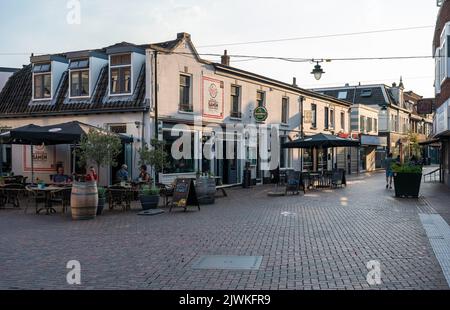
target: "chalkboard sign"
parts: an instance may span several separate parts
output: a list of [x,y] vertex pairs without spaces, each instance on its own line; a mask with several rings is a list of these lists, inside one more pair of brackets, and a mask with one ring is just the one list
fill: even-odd
[[200,211],[200,208],[193,180],[186,178],[178,178],[175,183],[172,203],[169,211],[170,213],[174,206],[178,207],[182,207],[186,212],[188,206],[197,206]]

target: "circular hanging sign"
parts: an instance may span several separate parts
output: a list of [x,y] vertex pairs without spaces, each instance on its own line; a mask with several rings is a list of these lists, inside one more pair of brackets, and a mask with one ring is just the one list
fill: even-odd
[[268,112],[266,108],[261,106],[256,108],[255,107],[254,113],[254,117],[257,122],[264,122],[268,117]]

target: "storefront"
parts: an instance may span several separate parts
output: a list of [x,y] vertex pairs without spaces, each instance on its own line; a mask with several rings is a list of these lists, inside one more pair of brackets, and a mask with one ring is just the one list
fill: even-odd
[[361,147],[360,148],[360,161],[359,165],[360,171],[372,171],[383,168],[383,163],[386,156],[387,141],[386,137],[373,136],[369,135],[361,135],[360,138]]

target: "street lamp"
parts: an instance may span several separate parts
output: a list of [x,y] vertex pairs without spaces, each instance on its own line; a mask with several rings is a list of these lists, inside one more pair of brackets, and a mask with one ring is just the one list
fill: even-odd
[[322,76],[322,74],[324,74],[325,73],[319,64],[319,61],[316,61],[316,65],[315,65],[313,70],[312,70],[311,74],[313,74],[316,80],[320,80]]

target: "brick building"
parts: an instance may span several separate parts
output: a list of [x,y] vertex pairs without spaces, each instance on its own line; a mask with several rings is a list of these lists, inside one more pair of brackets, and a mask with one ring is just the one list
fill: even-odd
[[442,169],[441,176],[445,183],[450,186],[450,102],[450,73],[449,66],[450,46],[449,42],[450,38],[450,1],[446,0],[441,2],[436,25],[433,42],[433,54],[435,57],[435,92],[436,98],[435,107],[434,128],[435,138],[439,139],[442,145],[441,154],[441,165]]

